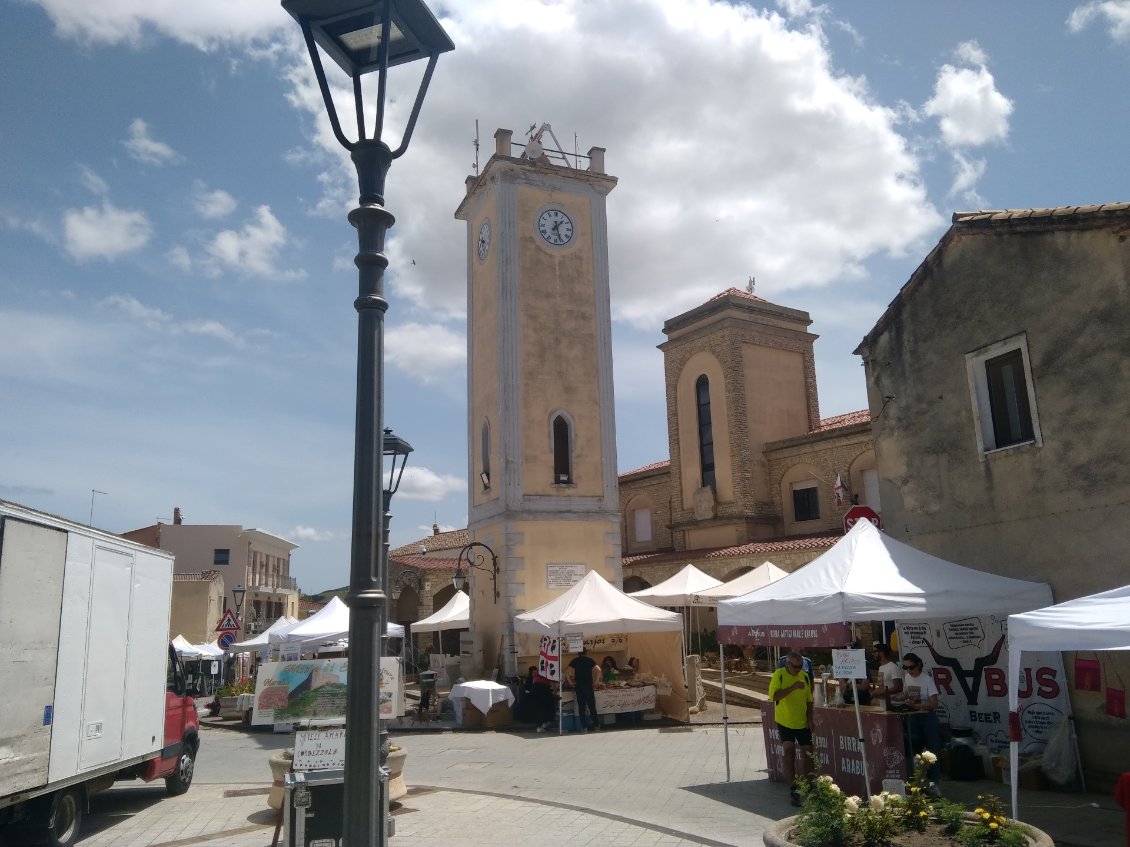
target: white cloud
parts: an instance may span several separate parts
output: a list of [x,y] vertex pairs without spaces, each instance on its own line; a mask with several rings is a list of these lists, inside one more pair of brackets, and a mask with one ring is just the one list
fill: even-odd
[[212,50],[231,43],[248,45],[270,38],[281,27],[296,26],[277,2],[234,2],[227,0],[194,0],[186,3],[179,0],[101,0],[95,4],[74,0],[35,0],[50,16],[59,35],[81,41],[110,44],[125,42],[139,43],[149,33],[160,33],[203,50]]
[[227,192],[221,189],[209,190],[203,183],[198,181],[194,187],[192,198],[194,207],[201,216],[210,220],[226,217],[234,211],[237,206],[236,200]]
[[950,196],[959,197],[967,204],[967,208],[974,209],[984,208],[985,202],[976,189],[977,184],[983,176],[986,169],[986,161],[964,155],[960,150],[953,150],[952,154],[954,162],[955,177],[950,192]]
[[946,64],[940,70],[935,83],[934,95],[924,106],[925,114],[938,119],[944,141],[951,147],[979,146],[1005,140],[1009,131],[1009,118],[1014,109],[1012,102],[997,90],[994,78],[985,65],[985,54],[976,43],[967,42],[958,46],[957,53],[962,60],[977,66],[961,68]]
[[298,525],[285,534],[285,536],[295,542],[301,542],[312,543],[336,541],[341,539],[341,535],[330,531],[316,529],[316,528]]
[[396,497],[405,499],[432,502],[439,502],[449,495],[466,491],[467,484],[464,478],[436,473],[426,468],[409,465],[405,469]]
[[167,260],[175,267],[185,272],[190,271],[192,267],[192,259],[187,249],[181,245],[177,245],[170,249],[166,254]]
[[1111,37],[1117,41],[1130,41],[1130,0],[1095,0],[1073,9],[1067,21],[1068,28],[1073,32],[1080,32],[1096,20],[1104,21]]
[[466,360],[466,341],[463,334],[454,332],[444,326],[437,324],[408,323],[401,325],[393,325],[387,328],[385,346],[386,362],[426,382],[431,382],[442,375],[463,366]]
[[244,340],[236,333],[218,321],[212,320],[197,320],[177,321],[169,314],[157,308],[146,306],[130,295],[113,295],[101,300],[101,305],[127,317],[130,321],[151,331],[159,331],[171,336],[187,335],[197,335],[213,338],[238,349],[246,346]]
[[129,129],[130,135],[129,139],[123,142],[133,158],[147,164],[160,165],[174,163],[181,160],[180,155],[170,146],[151,137],[148,126],[145,121],[140,118],[135,118],[130,125]]
[[80,166],[80,179],[85,188],[100,198],[107,198],[109,195],[109,187],[105,180],[88,167]]
[[112,260],[140,249],[149,241],[152,229],[147,217],[143,212],[119,209],[105,200],[100,208],[88,207],[67,210],[64,214],[64,246],[68,253],[77,260],[100,259]]
[[218,232],[206,248],[209,271],[216,275],[225,270],[232,270],[246,276],[274,279],[295,279],[304,276],[304,271],[283,268],[278,265],[279,254],[289,239],[289,233],[267,206],[263,205],[256,209],[252,218],[239,230],[226,230]]

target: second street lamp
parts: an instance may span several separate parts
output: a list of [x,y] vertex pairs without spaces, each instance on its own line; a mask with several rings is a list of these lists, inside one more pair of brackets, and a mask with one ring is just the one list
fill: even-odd
[[[380,641],[387,616],[387,571],[383,566],[384,502],[376,498],[386,490],[382,482],[383,424],[383,318],[388,305],[383,296],[383,272],[388,263],[384,250],[386,232],[395,219],[384,207],[385,179],[392,160],[404,155],[439,55],[455,47],[422,0],[283,0],[282,7],[299,22],[335,137],[351,155],[359,177],[359,205],[348,216],[358,235],[359,292],[354,304],[358,314],[358,335],[352,537],[349,590],[345,600],[350,609],[350,660],[347,681],[343,844],[347,847],[370,847],[388,844],[387,773],[380,765],[379,676]],[[419,59],[429,60],[400,142],[395,150],[382,141],[388,68]],[[343,131],[322,65],[319,46],[352,78],[358,140],[350,140]],[[361,80],[369,72],[377,73],[377,96],[372,136],[367,134]]]

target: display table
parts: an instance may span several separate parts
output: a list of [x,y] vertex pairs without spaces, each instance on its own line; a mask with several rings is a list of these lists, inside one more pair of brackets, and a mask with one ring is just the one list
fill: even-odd
[[[845,793],[862,796],[866,793],[862,751],[853,707],[815,707],[813,715],[813,749],[819,773],[830,775]],[[880,793],[884,779],[906,779],[908,775],[904,720],[912,720],[915,713],[888,712],[881,706],[861,706],[860,711],[863,740],[867,762],[867,779],[872,794]],[[783,751],[774,717],[774,706],[769,700],[760,703],[767,762],[770,779],[784,782]],[[798,761],[796,773],[803,772]]]
[[483,725],[479,722],[464,717],[464,704],[468,703],[485,716],[491,717],[490,725],[499,725],[510,722],[510,707],[516,699],[508,686],[487,680],[475,680],[456,684],[450,690],[450,697],[454,704],[456,715],[456,722],[462,725]]

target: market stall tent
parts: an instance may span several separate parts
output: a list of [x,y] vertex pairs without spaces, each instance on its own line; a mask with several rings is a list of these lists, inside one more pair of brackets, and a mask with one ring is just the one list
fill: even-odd
[[171,642],[176,653],[183,659],[195,659],[200,658],[202,654],[179,633]]
[[719,641],[741,637],[735,628],[777,625],[814,625],[873,620],[918,620],[980,614],[1000,614],[1027,611],[1050,603],[1052,593],[1047,583],[1019,580],[957,565],[895,540],[867,521],[860,521],[829,550],[795,572],[747,595],[718,602]]
[[[282,627],[268,637],[271,644],[305,645],[310,646],[347,638],[349,633],[349,608],[340,598],[335,596],[317,613],[289,628]],[[386,627],[386,636],[402,638],[404,634],[403,626],[389,622]]]
[[655,607],[629,596],[609,583],[595,571],[590,571],[575,585],[545,605],[515,616],[515,632],[561,637],[573,634],[588,636],[628,634],[631,653],[640,659],[643,668],[657,677],[666,677],[671,687],[671,694],[659,696],[657,700],[665,715],[684,721],[688,720],[682,649],[682,615]]
[[462,629],[469,628],[470,622],[469,595],[462,591],[457,591],[449,601],[440,609],[424,619],[410,624],[410,631],[414,634],[420,632],[434,632],[452,629]]
[[665,607],[688,606],[692,604],[694,595],[702,591],[720,586],[724,583],[710,576],[691,564],[688,564],[676,574],[657,585],[626,595],[656,606]]
[[[1021,657],[1022,652],[1061,652],[1067,650],[1103,651],[1112,650],[1130,650],[1130,585],[1026,612],[1008,616],[1010,729],[1011,742],[1010,747],[1011,772],[1017,775],[1020,720],[1018,715]],[[1012,779],[1012,812],[1015,819],[1017,812],[1017,779]]]
[[271,642],[270,637],[271,633],[286,631],[299,623],[298,619],[289,616],[285,616],[278,619],[262,632],[250,639],[229,645],[228,652],[252,652],[269,647]]
[[721,600],[741,596],[763,587],[788,575],[790,573],[767,561],[755,569],[714,587],[695,592],[692,596],[692,605],[714,606]]

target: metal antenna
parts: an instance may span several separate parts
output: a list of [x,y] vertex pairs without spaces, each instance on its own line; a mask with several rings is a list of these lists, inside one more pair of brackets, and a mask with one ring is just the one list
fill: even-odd
[[479,122],[477,118],[475,121],[475,136],[473,143],[475,150],[475,156],[474,171],[477,176],[480,168],[479,161],[480,137],[479,128]]
[[91,488],[91,500],[90,511],[88,521],[88,526],[93,526],[93,512],[95,495],[98,494],[107,495],[107,492]]

